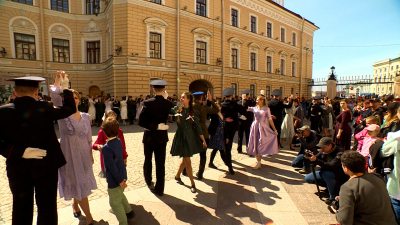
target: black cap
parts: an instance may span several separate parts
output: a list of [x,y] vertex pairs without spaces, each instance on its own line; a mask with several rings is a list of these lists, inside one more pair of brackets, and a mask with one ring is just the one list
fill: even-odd
[[281,96],[282,94],[281,90],[277,89],[275,89],[274,91],[273,89],[272,95],[275,96]]
[[22,77],[6,80],[9,81],[13,81],[15,82],[15,86],[22,86],[35,87],[39,87],[39,83],[44,82],[45,80],[45,78],[39,77],[29,76],[31,77]]
[[389,104],[388,105],[383,107],[385,109],[396,109],[400,107],[400,103],[396,102],[393,102]]
[[250,90],[248,89],[246,89],[241,92],[242,96],[244,94],[246,94],[246,95],[250,93]]
[[128,98],[132,98],[132,96],[128,96]]
[[320,100],[322,98],[318,96],[317,96],[312,99],[316,100]]
[[165,86],[169,85],[167,84],[169,83],[163,80],[152,80],[154,81],[150,82],[150,86],[151,85],[155,88],[165,88]]
[[228,97],[232,95],[233,95],[234,91],[234,89],[232,88],[227,88],[221,93],[225,96]]

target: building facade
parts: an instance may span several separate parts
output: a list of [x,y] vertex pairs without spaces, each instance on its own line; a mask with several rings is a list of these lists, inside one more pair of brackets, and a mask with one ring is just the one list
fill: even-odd
[[399,57],[392,59],[388,59],[377,62],[373,64],[373,83],[370,88],[373,92],[380,96],[387,94],[396,94],[400,93],[399,85],[398,81],[395,82],[396,78],[396,74],[400,73],[400,54]]
[[44,89],[54,81],[53,77],[57,70],[64,70],[69,76],[72,88],[89,95],[108,94],[122,96],[126,94],[135,96],[151,94],[149,83],[155,79],[163,79],[169,82],[167,89],[170,95],[190,91],[202,91],[209,90],[216,96],[221,96],[223,88],[234,87],[237,96],[243,89],[250,89],[252,97],[258,95],[260,90],[266,90],[267,96],[275,89],[281,89],[285,96],[292,94],[308,97],[312,95],[309,83],[312,77],[313,47],[314,31],[319,29],[313,23],[283,7],[283,0],[276,3],[270,0],[106,0],[2,0],[0,4],[0,19],[4,26],[0,28],[0,46],[3,52],[0,58],[0,85],[8,84],[5,79],[13,76],[30,75],[43,76],[48,79]]

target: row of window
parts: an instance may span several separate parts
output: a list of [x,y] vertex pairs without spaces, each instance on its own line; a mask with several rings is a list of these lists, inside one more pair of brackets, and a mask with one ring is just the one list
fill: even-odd
[[[69,4],[68,0],[51,0],[51,9],[54,10],[64,12],[69,12]],[[97,12],[95,10],[97,9],[98,12],[100,12],[100,0],[86,0],[86,14],[89,15],[93,15]],[[12,0],[12,1],[30,5],[33,5],[33,0]]]
[[[21,59],[36,60],[35,36],[26,34],[14,33],[16,58]],[[53,38],[52,42],[53,62],[59,62],[70,63],[70,49],[69,40],[66,40]],[[161,34],[152,32],[150,32],[149,47],[150,57],[160,59],[162,58],[162,47]],[[87,63],[101,63],[100,54],[100,41],[92,41],[90,42],[86,42]],[[207,42],[197,41],[196,44],[196,63],[203,64],[207,64]],[[231,51],[231,67],[236,69],[239,68],[239,53],[238,49],[232,48]],[[252,52],[250,55],[250,70],[257,71],[257,53]],[[279,74],[286,75],[286,59],[280,59],[280,69]],[[267,55],[266,64],[266,70],[268,73],[272,73],[272,57]],[[296,62],[292,62],[292,76],[296,76]]]
[[[236,9],[231,8],[231,25],[237,27],[239,27],[239,11]],[[250,31],[257,34],[258,30],[257,17],[255,16],[250,16]],[[266,29],[266,36],[270,38],[273,38],[272,33],[273,26],[271,22],[267,22]],[[280,36],[280,41],[285,42],[286,42],[286,28],[281,27]],[[292,38],[291,43],[293,46],[297,46],[297,35],[294,31],[292,34]]]
[[[379,70],[377,70],[379,69],[375,70],[375,72],[377,75],[378,71],[381,73],[382,73],[382,68]],[[396,65],[396,70],[400,70],[399,69],[400,66],[398,65]],[[394,66],[391,66],[391,70],[393,71],[394,70]],[[384,68],[384,72],[387,72],[387,68]]]
[[[24,34],[14,33],[15,46],[16,58],[19,59],[36,60],[35,36],[31,35]],[[70,63],[70,49],[69,40],[66,40],[53,38],[52,42],[53,62],[61,62]],[[86,42],[87,63],[101,63],[100,56],[100,41],[93,41],[91,42]]]
[[[256,85],[252,84],[250,86],[250,97],[253,98],[258,96],[258,94],[256,91]],[[238,84],[236,83],[231,83],[231,87],[234,91],[233,97],[234,96],[239,96],[238,88]],[[265,89],[265,96],[266,98],[270,98],[271,96],[271,86],[269,85],[267,85]],[[291,89],[291,94],[294,95],[295,93],[295,89],[293,86]],[[281,87],[279,88],[282,93],[284,93],[284,87]]]

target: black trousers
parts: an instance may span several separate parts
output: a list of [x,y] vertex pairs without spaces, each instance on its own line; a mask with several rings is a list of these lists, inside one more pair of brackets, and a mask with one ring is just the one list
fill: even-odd
[[222,159],[225,164],[225,165],[229,166],[228,165],[226,162],[224,157],[223,157],[224,155],[223,150],[213,149],[213,151],[211,153],[210,158],[210,162],[208,163],[213,164],[213,162],[218,151],[220,152],[221,159]]
[[227,144],[225,140],[225,151],[220,151],[222,158],[226,160],[224,160],[225,164],[230,168],[228,169],[232,169],[232,155],[231,153],[233,141],[236,131],[237,130],[225,130],[225,139],[228,139],[228,143]]
[[145,180],[147,185],[150,185],[152,181],[152,158],[153,152],[155,157],[156,171],[156,177],[157,181],[155,186],[155,190],[160,194],[164,192],[165,180],[165,170],[166,148],[167,143],[162,143],[164,144],[144,144],[144,153],[145,159],[143,167],[144,174]]
[[278,147],[279,147],[281,132],[282,120],[279,120],[279,121],[275,119],[274,121],[273,119],[274,125],[278,133],[278,137],[277,135],[278,141]]
[[97,113],[96,116],[97,125],[101,126],[102,122],[102,120],[103,114]]
[[240,126],[238,133],[238,152],[242,152],[243,137],[245,134],[246,142],[246,149],[248,146],[250,132],[251,122],[250,124],[246,123],[241,123]]
[[319,127],[320,117],[316,116],[310,116],[311,128],[310,126],[311,130],[313,130],[319,133]]
[[25,174],[20,174],[19,179],[9,179],[9,184],[13,197],[13,202],[12,225],[30,225],[33,223],[34,193],[38,210],[37,225],[58,225],[57,204],[57,194],[58,174],[58,170],[54,170],[38,178],[33,178],[30,171],[26,171]]
[[135,110],[128,110],[128,119],[131,125],[132,124],[134,123],[135,115]]

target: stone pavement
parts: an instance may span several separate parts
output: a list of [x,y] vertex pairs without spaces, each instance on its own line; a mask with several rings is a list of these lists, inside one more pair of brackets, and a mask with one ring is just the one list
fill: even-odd
[[[183,176],[184,187],[178,184],[173,180],[181,159],[168,154],[176,128],[176,124],[170,124],[169,140],[167,147],[166,172],[166,185],[165,196],[157,197],[150,192],[145,184],[143,177],[143,147],[141,141],[143,129],[136,125],[126,126],[120,126],[124,131],[128,154],[128,186],[125,193],[136,214],[129,224],[265,224],[271,222],[275,224],[330,224],[336,222],[334,215],[330,214],[325,204],[314,194],[316,190],[315,185],[304,184],[303,175],[297,173],[290,167],[290,163],[297,154],[295,151],[281,150],[279,154],[263,159],[263,166],[261,170],[255,171],[251,169],[255,163],[255,159],[244,154],[238,154],[236,150],[238,144],[234,143],[232,154],[236,171],[235,176],[227,173],[227,169],[218,154],[215,163],[219,170],[207,168],[202,181],[195,180],[198,193],[194,194],[189,191],[190,180]],[[97,176],[100,170],[99,154],[96,150],[94,154],[95,162],[93,168],[98,187],[89,197],[91,210],[96,221],[102,220],[98,224],[119,224],[114,216],[109,210],[106,180]],[[7,224],[11,223],[12,196],[9,189],[5,169],[5,160],[0,158],[0,207],[3,219]],[[59,224],[85,224],[84,216],[79,220],[74,218],[72,214],[72,201],[66,201],[58,198],[59,218]],[[195,155],[192,159],[194,171],[198,170],[199,156]],[[97,137],[98,127],[93,127],[93,142]],[[289,147],[286,142],[285,149]]]

